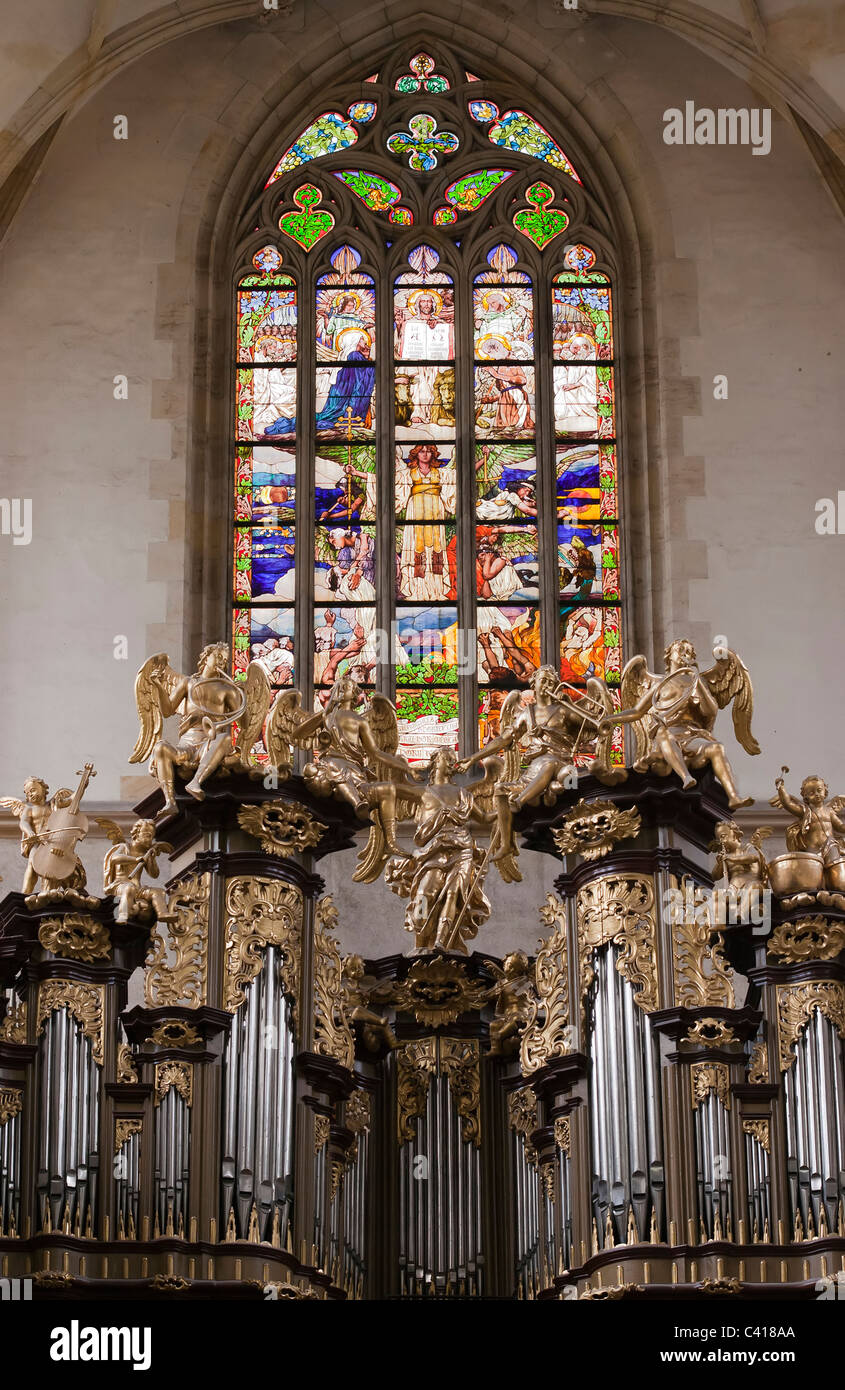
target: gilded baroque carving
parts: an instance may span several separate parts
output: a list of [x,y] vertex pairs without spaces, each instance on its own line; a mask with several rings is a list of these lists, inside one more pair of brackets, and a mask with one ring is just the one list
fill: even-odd
[[579,1300],[590,1301],[615,1301],[643,1291],[643,1286],[634,1282],[630,1282],[601,1288],[594,1288],[588,1283],[584,1292],[579,1295]]
[[160,1293],[177,1293],[182,1292],[189,1287],[190,1281],[184,1277],[170,1274],[157,1273],[150,1281],[148,1287],[153,1290]]
[[265,1296],[269,1301],[286,1300],[320,1300],[322,1295],[305,1286],[297,1285],[290,1282],[271,1281],[261,1285]]
[[90,963],[109,956],[111,951],[111,940],[108,928],[89,915],[81,913],[71,913],[60,917],[45,919],[39,927],[38,938],[42,947],[55,955]]
[[330,1132],[331,1120],[329,1116],[319,1112],[314,1112],[314,1150],[315,1154],[319,1153],[328,1141]]
[[193,1064],[179,1061],[168,1061],[155,1064],[155,1105],[159,1106],[171,1089],[176,1089],[183,1098],[188,1107],[192,1107],[193,1097]]
[[700,1281],[698,1287],[702,1293],[713,1295],[726,1295],[735,1296],[741,1294],[743,1286],[741,1281],[735,1275],[718,1278],[707,1278]]
[[770,1077],[768,1053],[765,1041],[760,1041],[754,1044],[748,1066],[748,1083],[753,1085],[758,1084],[768,1084]]
[[480,1051],[478,1042],[471,1039],[457,1039],[441,1038],[440,1043],[440,1066],[449,1079],[449,1084],[461,1121],[461,1135],[464,1142],[471,1143],[478,1147],[481,1141],[480,1114]]
[[303,905],[301,892],[296,886],[274,879],[250,876],[240,876],[228,880],[226,887],[226,925],[225,929],[223,999],[224,1008],[233,1013],[244,1003],[248,986],[261,970],[264,950],[268,945],[279,947],[282,953],[280,973],[284,989],[293,1001],[295,1018],[299,1004]]
[[615,968],[632,985],[634,1001],[644,1012],[649,1013],[658,1007],[658,989],[654,892],[651,880],[637,875],[609,875],[589,883],[578,891],[576,899],[578,929],[580,985],[582,1021],[585,1017],[586,996],[594,978],[591,958],[594,951],[610,942],[620,943],[622,949]]
[[315,819],[307,807],[295,801],[276,800],[253,805],[245,804],[240,807],[238,813],[238,822],[242,829],[260,841],[262,851],[285,859],[296,853],[301,853],[317,845],[325,832],[326,826]]
[[536,1093],[531,1086],[524,1086],[516,1090],[510,1091],[507,1096],[508,1123],[511,1129],[522,1135],[528,1146],[530,1134],[537,1128],[538,1104]]
[[22,1087],[4,1085],[0,1087],[0,1128],[19,1113],[22,1108]]
[[181,1020],[175,1019],[166,1019],[158,1023],[146,1040],[147,1044],[153,1044],[161,1046],[184,1047],[192,1047],[201,1045],[202,1040],[201,1036],[193,1026]]
[[530,1075],[553,1058],[564,1056],[572,1050],[572,1030],[570,1022],[569,985],[565,905],[555,895],[549,894],[540,912],[541,921],[553,930],[546,940],[540,942],[535,964],[535,995],[530,1000],[520,1047],[520,1068],[523,1075]]
[[371,1123],[371,1099],[370,1094],[366,1089],[358,1088],[353,1091],[345,1103],[344,1120],[345,1127],[356,1135],[369,1131]]
[[765,1118],[755,1118],[753,1119],[743,1119],[742,1124],[743,1131],[757,1141],[766,1152],[770,1153],[770,1121]]
[[5,1017],[0,1025],[0,1041],[17,1044],[26,1043],[27,1008],[25,1000],[15,999],[8,1003]]
[[343,1160],[337,1159],[333,1159],[330,1166],[329,1202],[333,1203],[340,1189],[345,1169],[345,1164]]
[[833,1024],[841,1037],[845,1037],[845,989],[841,983],[832,981],[820,981],[793,985],[778,985],[777,990],[780,1070],[786,1072],[796,1059],[792,1049],[815,1009],[820,1010]]
[[560,1116],[555,1119],[553,1129],[555,1142],[558,1148],[568,1157],[571,1153],[571,1121],[569,1116]]
[[730,1083],[728,1066],[724,1063],[701,1062],[693,1064],[690,1070],[690,1077],[693,1109],[697,1109],[706,1099],[710,1092],[715,1092],[717,1099],[727,1111],[730,1107]]
[[36,1029],[36,1036],[40,1036],[44,1029],[45,1021],[54,1010],[66,1007],[81,1026],[84,1034],[91,1041],[93,1060],[102,1067],[104,1058],[103,1024],[104,1010],[104,986],[59,979],[49,979],[39,983]]
[[735,1043],[739,1041],[733,1028],[724,1021],[715,1017],[703,1017],[690,1027],[684,1040],[687,1043],[697,1044],[713,1048]]
[[119,1084],[137,1084],[139,1079],[130,1046],[126,1043],[121,1043],[118,1047],[116,1069],[116,1077]]
[[115,1118],[114,1153],[118,1153],[133,1135],[141,1134],[143,1126],[142,1119],[138,1118]]
[[429,1085],[429,1078],[435,1072],[437,1064],[437,1039],[433,1036],[408,1043],[397,1050],[397,1113],[398,1137],[400,1145],[414,1138],[416,1130],[415,1121],[424,1112]]
[[486,1001],[489,991],[485,985],[468,977],[464,963],[444,956],[416,960],[404,980],[395,983],[390,992],[390,1002],[400,1011],[412,1013],[418,1023],[435,1028],[454,1021],[463,1013],[480,1009]]
[[552,1161],[548,1161],[539,1167],[539,1176],[543,1186],[546,1198],[551,1203],[555,1203],[555,1166]]
[[576,853],[588,861],[605,856],[617,841],[636,836],[640,828],[641,818],[636,806],[623,811],[616,803],[609,801],[589,801],[583,798],[566,813],[561,827],[552,831],[552,839],[563,854]]
[[779,957],[787,963],[798,963],[810,960],[830,960],[839,955],[845,947],[845,923],[821,916],[803,918],[794,922],[784,922],[776,928],[767,944],[769,954]]
[[352,1069],[354,1062],[354,1037],[348,1012],[343,977],[343,966],[337,941],[329,929],[336,927],[338,914],[331,895],[318,900],[314,941],[315,963],[314,992],[314,1051],[321,1055],[332,1057],[348,1070]]
[[150,1007],[180,1005],[197,1008],[207,1003],[208,918],[211,876],[208,872],[192,875],[177,886],[168,900],[168,922],[157,923],[153,930],[151,949],[146,961],[145,1002]]
[[723,957],[723,933],[714,930],[709,899],[705,890],[685,878],[681,885],[684,903],[692,898],[694,909],[690,915],[681,904],[671,915],[676,1002],[683,1007],[734,1007],[733,971]]

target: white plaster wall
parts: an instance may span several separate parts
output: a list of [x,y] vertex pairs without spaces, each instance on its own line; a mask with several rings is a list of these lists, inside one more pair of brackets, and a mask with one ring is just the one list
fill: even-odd
[[[258,106],[257,61],[266,84],[315,42],[306,30],[292,35],[287,46],[240,23],[178,40],[125,70],[68,120],[50,150],[41,176],[0,250],[0,435],[3,441],[3,495],[33,498],[35,536],[27,548],[0,536],[0,589],[5,597],[0,646],[4,709],[0,793],[16,793],[30,772],[67,784],[86,758],[97,764],[96,800],[116,801],[136,732],[132,684],[140,662],[155,649],[182,660],[187,451],[193,342],[197,331],[192,236],[214,190],[214,154]],[[845,292],[842,283],[843,224],[794,131],[775,118],[771,155],[754,158],[749,150],[667,147],[662,142],[662,111],[689,98],[709,107],[760,104],[741,82],[680,39],[628,21],[595,18],[572,34],[537,25],[551,80],[559,63],[576,61],[583,81],[615,110],[613,146],[636,150],[640,200],[649,188],[657,339],[646,344],[661,370],[655,455],[664,454],[669,483],[662,516],[670,592],[660,597],[677,632],[690,631],[705,658],[707,639],[722,631],[749,662],[757,690],[756,732],[765,752],[758,760],[735,754],[740,784],[765,801],[782,761],[800,775],[819,766],[839,791],[845,790],[845,764],[837,740],[845,537],[817,538],[813,526],[815,499],[835,495],[841,474],[842,401],[838,387]],[[539,906],[551,886],[552,863],[533,859],[524,889],[498,890],[486,947],[492,951],[518,909],[526,946],[536,934],[528,898]],[[340,859],[322,869],[356,914],[376,898],[401,920],[401,904],[382,889],[351,890]],[[3,840],[0,850],[10,863],[4,887],[18,886],[14,842]],[[112,118],[128,115],[130,140],[112,140]],[[712,377],[728,375],[729,400],[713,400]],[[129,401],[113,400],[113,377],[129,376]],[[129,660],[113,660],[113,639],[128,636]]]

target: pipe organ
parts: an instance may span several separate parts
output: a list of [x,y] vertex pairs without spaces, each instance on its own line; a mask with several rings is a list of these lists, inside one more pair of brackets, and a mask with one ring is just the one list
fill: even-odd
[[[505,959],[433,949],[380,958],[344,956],[344,924],[318,876],[320,858],[353,845],[357,824],[350,808],[315,796],[296,774],[274,791],[239,773],[214,785],[200,804],[180,793],[166,914],[116,921],[113,899],[33,903],[10,891],[0,905],[0,1272],[84,1299],[120,1283],[131,1298],[189,1289],[224,1298],[236,1283],[248,1298],[391,1299],[670,1297],[714,1289],[758,1299],[776,1286],[800,1293],[845,1268],[845,909],[776,899],[764,925],[709,917],[713,829],[727,814],[725,796],[709,773],[690,791],[645,774],[609,788],[587,779],[550,806],[518,813],[522,844],[558,860],[556,891],[541,908],[536,954]],[[601,853],[564,849],[561,830],[601,804],[606,834]],[[272,810],[279,843],[255,840],[238,819],[245,805]],[[638,824],[614,840],[615,812]]]

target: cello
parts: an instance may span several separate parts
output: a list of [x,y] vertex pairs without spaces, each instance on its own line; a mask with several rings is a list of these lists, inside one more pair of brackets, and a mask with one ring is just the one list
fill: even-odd
[[40,841],[32,850],[29,861],[36,874],[44,881],[61,882],[71,877],[79,862],[75,852],[76,843],[85,836],[89,827],[88,817],[79,811],[80,802],[91,777],[97,776],[92,763],[86,763],[83,770],[75,774],[81,778],[78,788],[68,805],[54,807],[47,823],[41,834]]

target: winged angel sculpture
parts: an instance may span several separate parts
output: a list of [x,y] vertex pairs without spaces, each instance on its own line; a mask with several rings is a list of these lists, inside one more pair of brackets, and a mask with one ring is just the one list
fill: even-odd
[[[250,770],[248,755],[262,731],[273,694],[265,671],[256,661],[249,664],[246,682],[238,684],[229,673],[230,646],[223,642],[207,645],[200,654],[196,671],[188,677],[173,671],[165,653],[150,656],[137,674],[135,688],[140,731],[129,761],[136,764],[150,757],[150,771],[165,793],[165,805],[156,818],[157,824],[176,815],[175,774],[192,775],[185,789],[198,800],[204,799],[203,783],[219,768]],[[164,720],[181,710],[177,743],[173,744],[163,737]],[[287,759],[274,765],[282,770]],[[235,723],[238,727],[236,739],[232,737]]]
[[663,776],[675,771],[686,789],[696,784],[690,770],[710,765],[726,793],[732,810],[752,803],[753,798],[741,798],[723,745],[711,733],[719,710],[732,703],[733,727],[739,743],[750,754],[758,754],[761,750],[751,731],[753,691],[748,670],[736,653],[725,648],[715,648],[716,664],[705,672],[700,671],[693,643],[685,639],[673,641],[665,650],[666,674],[660,675],[649,672],[644,655],[634,656],[624,668],[621,684],[622,710],[602,717],[599,725],[632,724],[636,742],[636,755],[632,766],[638,771],[653,770]]
[[[371,827],[367,843],[359,856],[354,881],[373,882],[383,874],[392,890],[408,901],[404,928],[415,936],[416,949],[427,952],[435,947],[466,954],[466,945],[491,912],[483,887],[488,865],[494,862],[505,882],[519,881],[509,802],[500,780],[505,764],[494,756],[482,758],[484,777],[460,787],[453,780],[466,769],[451,748],[439,748],[420,772],[396,752],[399,740],[395,709],[387,698],[373,693],[361,712],[362,691],[355,681],[343,675],[336,681],[324,711],[309,715],[302,710],[299,691],[284,692],[278,699],[267,727],[268,751],[273,762],[289,742],[315,750],[315,760],[304,768],[304,780],[318,796],[341,795]],[[414,823],[412,846],[407,852],[397,841],[397,825],[406,820]],[[489,848],[484,852],[474,838],[478,830],[491,831]]]

